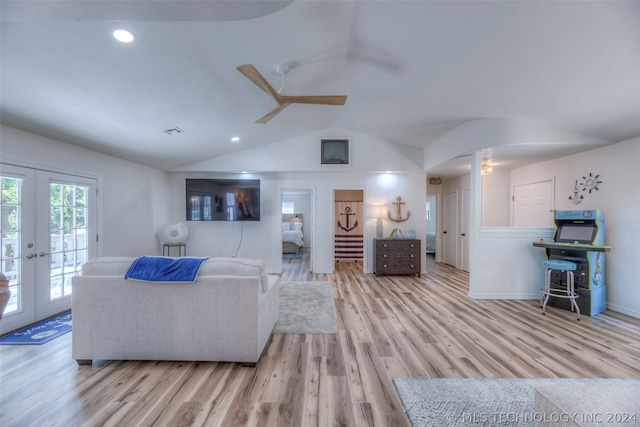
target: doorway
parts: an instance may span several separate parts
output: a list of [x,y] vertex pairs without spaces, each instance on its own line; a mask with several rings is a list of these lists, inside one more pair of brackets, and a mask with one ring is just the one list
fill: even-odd
[[314,212],[315,196],[314,189],[310,188],[282,188],[281,194],[282,236],[282,248],[283,268],[293,268],[294,265],[297,270],[307,270],[312,273],[313,263],[314,231]]
[[96,226],[97,222],[96,193],[97,184],[96,179],[11,165],[0,164],[0,173],[2,214],[0,224],[0,246],[2,254],[1,270],[9,281],[11,296],[4,313],[0,332],[13,330],[46,318],[71,308],[72,277],[79,274],[81,265],[96,254]]
[[425,250],[426,254],[435,258],[436,254],[437,212],[437,196],[428,194],[426,204],[426,229]]
[[357,271],[363,271],[364,249],[364,192],[361,188],[351,190],[334,190],[334,259],[336,263],[353,263],[358,266]]

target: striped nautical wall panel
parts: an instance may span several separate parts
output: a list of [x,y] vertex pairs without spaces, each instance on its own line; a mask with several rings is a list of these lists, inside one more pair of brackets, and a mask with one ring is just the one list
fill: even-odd
[[362,202],[335,202],[335,240],[334,257],[336,261],[355,261],[363,259],[363,234],[364,226],[363,221]]

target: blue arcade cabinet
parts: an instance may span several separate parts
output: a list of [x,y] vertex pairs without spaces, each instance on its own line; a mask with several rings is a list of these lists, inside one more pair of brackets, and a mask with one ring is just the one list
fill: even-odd
[[[552,242],[533,242],[534,246],[545,248],[548,260],[567,260],[575,263],[577,268],[575,272],[575,291],[579,296],[576,301],[582,313],[590,316],[603,312],[606,308],[605,266],[604,253],[610,251],[612,247],[604,245],[605,239],[604,216],[599,210],[554,210],[555,231]],[[562,298],[550,298],[548,305],[569,310],[571,306],[570,300]],[[559,271],[552,271],[551,281],[562,286],[566,286],[566,275]]]

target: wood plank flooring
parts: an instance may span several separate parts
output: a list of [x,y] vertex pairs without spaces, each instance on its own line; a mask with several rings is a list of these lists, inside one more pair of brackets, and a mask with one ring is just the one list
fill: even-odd
[[307,260],[284,260],[283,281],[331,280],[338,320],[339,334],[315,335],[273,335],[257,367],[247,369],[235,363],[125,361],[95,361],[93,366],[79,366],[71,358],[71,333],[40,346],[0,346],[0,426],[400,426],[410,426],[391,380],[397,377],[579,377],[640,378],[640,320],[608,311],[595,317],[582,316],[581,322],[570,312],[550,307],[544,317],[536,301],[474,300],[468,298],[468,274],[428,259],[426,276],[410,277],[365,275],[358,264],[337,264],[335,274],[319,275],[310,273]]

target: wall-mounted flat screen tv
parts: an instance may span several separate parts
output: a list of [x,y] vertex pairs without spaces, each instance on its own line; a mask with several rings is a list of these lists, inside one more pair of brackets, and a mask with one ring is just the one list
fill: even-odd
[[260,180],[254,179],[186,179],[186,221],[260,221]]

